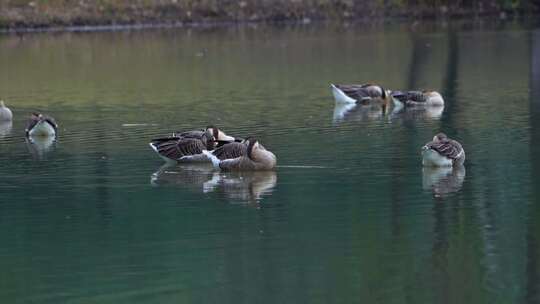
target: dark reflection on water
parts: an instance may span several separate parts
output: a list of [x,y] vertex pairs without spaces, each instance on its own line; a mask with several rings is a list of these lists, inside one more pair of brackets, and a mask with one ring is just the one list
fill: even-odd
[[[538,31],[513,22],[495,24],[480,22],[471,24],[390,24],[373,26],[321,24],[306,26],[255,26],[202,29],[176,29],[104,33],[63,33],[0,37],[0,93],[15,115],[11,126],[0,127],[0,236],[1,302],[74,303],[173,303],[182,302],[271,303],[402,302],[425,303],[536,303],[539,298],[538,200],[539,144]],[[148,139],[178,130],[200,128],[213,123],[228,133],[243,137],[254,135],[279,158],[276,172],[224,173],[202,166],[160,167],[163,163],[148,147]],[[329,83],[380,82],[390,89],[433,89],[442,92],[447,103],[443,109],[406,109],[385,113],[360,107],[337,107],[331,95]],[[465,168],[432,170],[421,167],[420,147],[441,130],[460,141],[468,153]],[[38,145],[24,141],[24,125],[27,114],[35,109],[51,114],[61,123],[58,142]]]
[[47,153],[49,153],[54,149],[54,145],[56,141],[56,137],[47,136],[49,137],[33,137],[25,139],[28,150],[35,159],[41,159],[45,158]]
[[439,198],[443,198],[448,195],[456,192],[460,190],[465,179],[466,171],[464,166],[458,166],[453,168],[449,167],[442,167],[438,168],[434,167],[423,167],[423,185],[424,189],[429,190],[433,192],[434,197]]
[[12,126],[12,121],[8,121],[6,122],[0,122],[0,138],[4,138],[11,134]]

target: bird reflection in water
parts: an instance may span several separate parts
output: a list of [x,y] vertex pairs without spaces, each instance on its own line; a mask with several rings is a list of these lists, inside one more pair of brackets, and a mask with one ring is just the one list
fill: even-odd
[[449,167],[423,167],[423,188],[426,190],[431,190],[435,198],[444,198],[460,190],[464,181],[466,173],[464,166],[460,165],[461,166]]
[[439,120],[442,116],[444,110],[444,106],[414,106],[412,107],[402,108],[390,114],[390,118],[393,119],[416,120],[416,119],[435,120]]
[[151,183],[153,186],[170,185],[178,185],[198,191],[202,191],[204,183],[212,179],[214,171],[213,165],[209,163],[203,164],[185,164],[179,165],[166,163],[151,175]]
[[56,140],[55,137],[49,136],[38,136],[34,137],[30,137],[26,138],[26,144],[29,151],[35,159],[40,159],[40,160],[45,158],[46,154],[54,150]]
[[363,121],[378,120],[384,118],[388,111],[388,110],[392,111],[392,109],[387,109],[379,104],[367,105],[360,105],[352,103],[335,103],[333,115],[333,123],[339,123],[349,121],[356,121],[358,122]]
[[263,197],[271,194],[277,182],[277,176],[275,171],[251,171],[229,172],[219,172],[214,169],[211,164],[184,164],[180,165],[165,165],[152,174],[151,179],[151,184],[155,186],[168,185],[178,185],[202,193],[215,193],[226,200],[231,203],[252,204],[258,204]]
[[205,183],[204,192],[215,192],[226,199],[228,201],[234,203],[249,203],[258,204],[263,197],[271,194],[277,182],[277,176],[275,171],[240,171],[236,172],[216,172],[213,179]]
[[12,128],[12,121],[2,121],[4,122],[0,122],[0,138],[4,138],[10,135]]

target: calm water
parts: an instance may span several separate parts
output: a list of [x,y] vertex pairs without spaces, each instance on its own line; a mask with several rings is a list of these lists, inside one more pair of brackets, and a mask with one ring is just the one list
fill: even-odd
[[[468,25],[363,25],[251,26],[214,29],[180,29],[86,33],[48,33],[0,36],[0,95],[15,113],[14,125],[0,127],[0,302],[5,303],[529,303],[540,303],[540,75],[540,28],[512,23]],[[268,173],[219,174],[204,166],[165,167],[148,146],[149,139],[177,130],[200,128],[212,123],[233,135],[253,135],[278,156],[278,170]],[[386,115],[360,108],[336,108],[328,87],[330,83],[375,81],[394,89],[432,88],[441,91],[448,102],[443,111],[408,111]],[[419,148],[440,130],[460,140],[468,153],[464,171],[428,171],[421,168]],[[58,143],[28,144],[23,135],[26,115],[34,109],[54,115],[61,127]]]

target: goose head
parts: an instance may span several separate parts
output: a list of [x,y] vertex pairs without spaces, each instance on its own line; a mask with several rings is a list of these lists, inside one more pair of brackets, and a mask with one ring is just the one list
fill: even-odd
[[216,127],[211,125],[212,126],[207,126],[206,131],[211,133],[213,136],[215,141],[220,141],[231,142],[235,141],[235,138],[231,136],[226,135],[225,133]]
[[250,159],[255,161],[253,153],[256,152],[257,149],[260,149],[258,142],[258,140],[253,137],[248,137],[245,141],[248,145],[247,151],[247,155]]
[[41,120],[43,119],[43,115],[42,114],[37,112],[33,112],[31,115],[31,119],[34,120]]
[[4,108],[5,106],[4,101],[2,100],[0,100],[0,108]]
[[215,147],[217,143],[216,139],[211,128],[207,128],[201,138],[202,142],[206,145],[208,151],[209,150],[213,150]]
[[443,140],[448,139],[447,135],[441,132],[441,133],[436,134],[433,138],[433,142],[438,142]]

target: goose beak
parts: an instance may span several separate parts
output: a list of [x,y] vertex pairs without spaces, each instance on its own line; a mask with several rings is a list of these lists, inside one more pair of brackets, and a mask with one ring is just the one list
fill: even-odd
[[223,133],[223,135],[219,134],[221,135],[219,140],[224,141],[234,142],[235,140],[235,138],[231,136],[224,135]]

